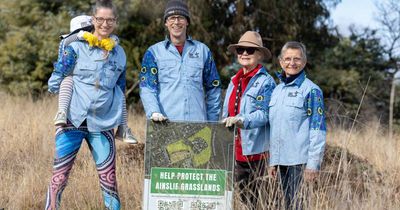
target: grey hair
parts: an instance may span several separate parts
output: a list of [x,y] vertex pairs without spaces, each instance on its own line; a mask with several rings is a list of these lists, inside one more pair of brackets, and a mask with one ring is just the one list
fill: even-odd
[[93,15],[95,15],[96,14],[98,9],[103,8],[111,9],[113,11],[113,15],[116,17],[117,17],[117,11],[115,6],[112,2],[112,0],[97,0],[95,5],[93,6],[92,11]]
[[287,49],[297,49],[301,51],[302,57],[304,61],[307,61],[306,48],[304,44],[296,41],[289,41],[285,43],[285,44],[282,48],[279,57],[279,59],[282,59],[283,54],[285,53]]

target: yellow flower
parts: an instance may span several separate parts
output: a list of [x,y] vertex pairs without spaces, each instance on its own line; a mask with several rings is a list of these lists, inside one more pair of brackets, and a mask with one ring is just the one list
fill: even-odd
[[116,44],[116,43],[113,39],[109,38],[104,39],[100,40],[94,35],[93,34],[88,32],[84,32],[83,36],[82,37],[88,42],[89,46],[94,47],[99,47],[108,51],[111,51],[114,47]]
[[114,40],[110,38],[105,38],[107,39],[102,39],[100,42],[99,48],[100,47],[108,51],[110,51],[114,48],[115,44],[115,41]]
[[99,41],[98,38],[91,33],[87,32],[84,32],[83,37],[88,43],[90,47],[91,46],[92,47],[97,46],[99,45]]

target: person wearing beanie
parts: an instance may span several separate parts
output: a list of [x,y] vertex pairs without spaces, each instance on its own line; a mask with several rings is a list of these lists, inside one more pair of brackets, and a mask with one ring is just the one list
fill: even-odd
[[167,19],[167,18],[173,15],[180,15],[186,18],[189,24],[190,24],[190,18],[187,4],[184,1],[180,0],[172,0],[168,2],[167,3],[166,8],[164,14],[164,23]]
[[211,51],[205,44],[193,39],[187,35],[187,31],[190,21],[190,14],[186,2],[181,0],[171,0],[167,2],[164,14],[164,24],[168,31],[166,39],[153,45],[148,48],[144,55],[140,75],[140,96],[146,113],[146,117],[154,121],[164,121],[168,119],[172,121],[194,121],[198,122],[215,121],[219,120],[221,101],[221,92],[220,79]]

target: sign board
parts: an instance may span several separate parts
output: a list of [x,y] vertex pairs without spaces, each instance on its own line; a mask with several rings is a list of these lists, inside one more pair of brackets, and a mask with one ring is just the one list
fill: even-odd
[[149,121],[147,123],[145,157],[145,173],[143,203],[143,210],[218,210],[233,209],[232,199],[233,191],[233,166],[234,162],[233,149],[233,133],[226,128],[222,124],[212,123],[197,123],[179,122],[157,123]]

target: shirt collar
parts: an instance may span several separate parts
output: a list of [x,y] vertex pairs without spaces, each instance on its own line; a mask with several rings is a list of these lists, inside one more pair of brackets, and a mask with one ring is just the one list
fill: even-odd
[[237,74],[232,78],[232,82],[235,84],[237,84],[240,78],[254,77],[254,76],[262,73],[266,74],[266,69],[260,64],[258,64],[253,70],[245,74],[244,73],[243,68],[240,68]]
[[[166,35],[165,40],[165,48],[168,48],[172,43],[169,37],[169,35]],[[192,44],[194,44],[194,42],[191,36],[187,36],[185,44],[187,43]]]
[[304,81],[306,77],[304,69],[298,74],[294,76],[297,77],[292,81],[288,83],[286,83],[286,78],[284,74],[283,70],[276,72],[276,73],[278,77],[281,82],[285,83],[285,85],[293,85],[293,84],[297,86],[298,87],[300,87],[303,82]]

